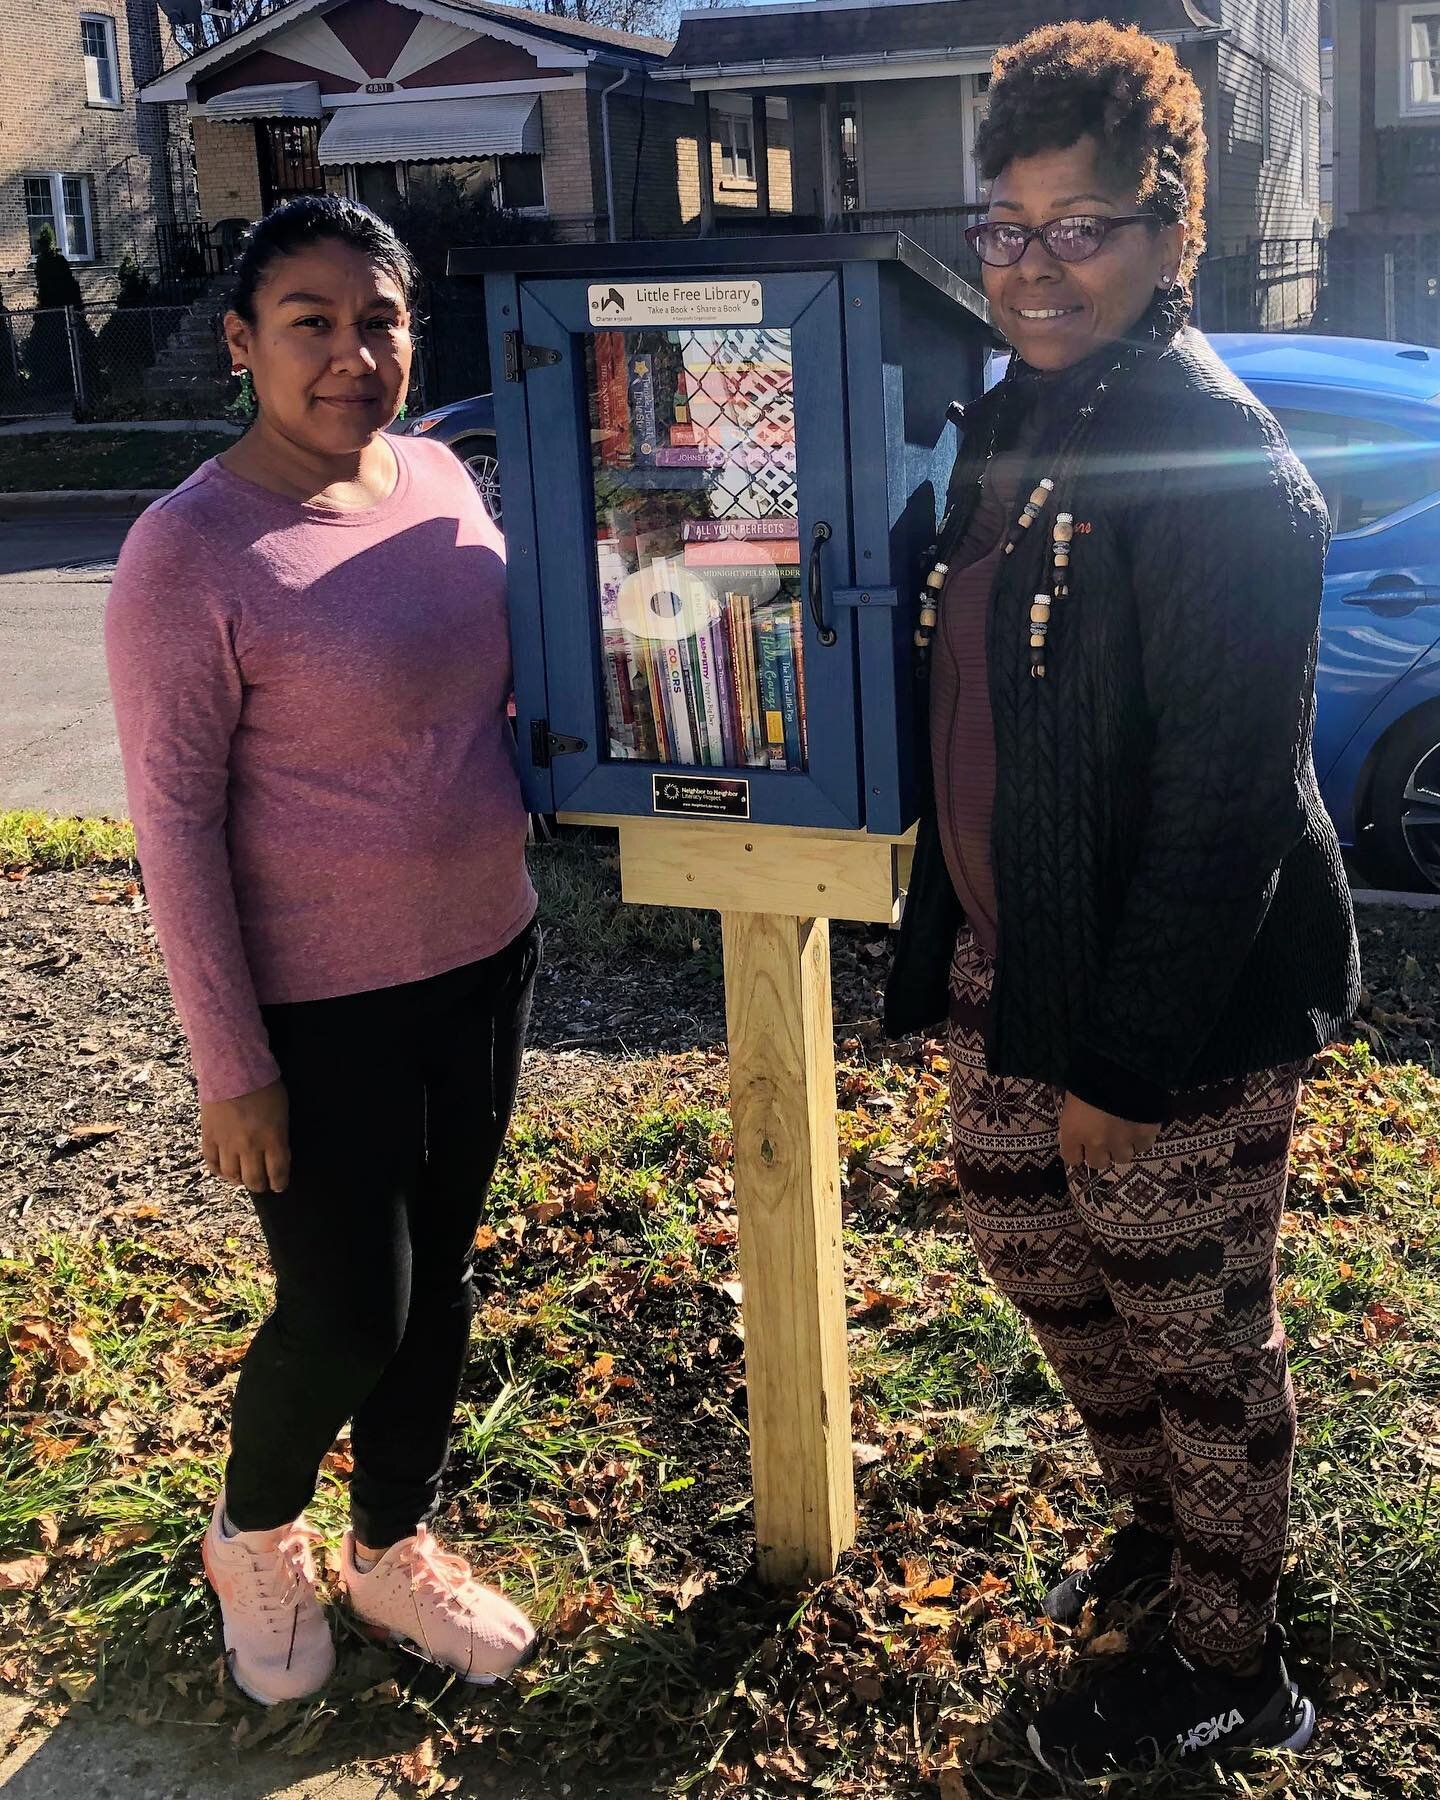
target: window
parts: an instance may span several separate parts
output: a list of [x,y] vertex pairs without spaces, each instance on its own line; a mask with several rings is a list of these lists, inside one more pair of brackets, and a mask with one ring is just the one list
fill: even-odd
[[1296,455],[1301,458],[1324,495],[1336,532],[1362,530],[1440,491],[1440,439],[1430,440],[1392,424],[1328,414],[1277,409],[1277,416]]
[[87,102],[92,105],[119,106],[121,102],[118,60],[114,20],[106,16],[94,15],[81,17],[81,31],[87,95]]
[[720,147],[721,177],[727,181],[753,184],[756,178],[752,119],[748,113],[717,111],[714,115],[715,137]]
[[40,229],[48,225],[54,231],[58,248],[72,260],[91,261],[95,253],[88,178],[56,172],[24,177],[24,193],[29,239],[32,252],[37,249]]
[[499,158],[499,183],[501,204],[512,210],[543,210],[546,204],[541,155],[536,154],[519,154]]
[[1402,85],[1401,110],[1411,114],[1440,112],[1440,4],[1412,5],[1401,6],[1399,14],[1401,36],[1400,59]]

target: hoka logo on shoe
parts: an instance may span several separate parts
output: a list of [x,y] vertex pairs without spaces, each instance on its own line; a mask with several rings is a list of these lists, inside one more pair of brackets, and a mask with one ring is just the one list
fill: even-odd
[[1244,1723],[1244,1715],[1237,1709],[1232,1709],[1228,1715],[1218,1714],[1208,1720],[1203,1720],[1194,1725],[1187,1734],[1177,1734],[1177,1741],[1181,1754],[1190,1754],[1208,1747]]

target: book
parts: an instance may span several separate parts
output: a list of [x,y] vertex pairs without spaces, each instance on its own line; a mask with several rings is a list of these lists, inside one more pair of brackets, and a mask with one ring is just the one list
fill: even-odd
[[628,468],[632,462],[631,429],[625,335],[617,331],[601,331],[594,335],[596,422],[598,437],[598,459],[602,466]]
[[701,602],[704,616],[694,619],[692,632],[698,671],[698,693],[704,715],[705,761],[712,766],[721,766],[725,761],[719,677],[714,665],[712,633],[713,621],[708,603]]
[[756,626],[760,695],[767,766],[777,771],[786,768],[784,716],[781,695],[775,610],[768,605],[757,620]]
[[776,610],[776,644],[786,769],[798,770],[803,767],[801,751],[798,694],[790,612],[788,606]]
[[800,731],[802,767],[808,768],[808,742],[807,703],[805,679],[803,613],[800,599],[797,593],[791,600],[792,640],[794,644]]
[[757,569],[766,570],[776,565],[799,567],[800,547],[798,538],[755,541],[730,538],[722,541],[687,541],[684,546],[683,561],[686,567],[726,570],[742,564],[747,553],[752,554]]
[[690,518],[683,522],[682,535],[685,543],[716,543],[733,539],[748,542],[757,542],[769,539],[798,540],[799,522],[792,516],[760,519],[728,518],[699,520]]
[[684,665],[688,660],[679,641],[662,640],[659,646],[664,674],[663,703],[669,752],[667,760],[679,764],[693,764],[696,759],[687,703]]
[[631,433],[632,452],[637,465],[646,466],[655,463],[657,448],[657,424],[653,364],[649,355],[635,355],[628,360],[628,398],[632,424]]

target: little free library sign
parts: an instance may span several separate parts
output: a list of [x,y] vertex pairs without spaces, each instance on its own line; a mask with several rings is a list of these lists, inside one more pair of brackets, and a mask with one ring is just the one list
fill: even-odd
[[588,288],[588,313],[591,326],[661,326],[702,324],[759,324],[763,313],[762,282],[718,278],[660,282],[591,284]]

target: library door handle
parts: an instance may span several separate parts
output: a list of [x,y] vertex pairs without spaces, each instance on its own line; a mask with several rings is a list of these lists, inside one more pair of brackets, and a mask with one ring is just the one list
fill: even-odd
[[837,641],[837,631],[825,622],[821,560],[822,547],[833,535],[831,526],[823,520],[817,521],[813,529],[809,568],[808,588],[810,609],[816,628],[819,643],[824,647],[832,647]]

